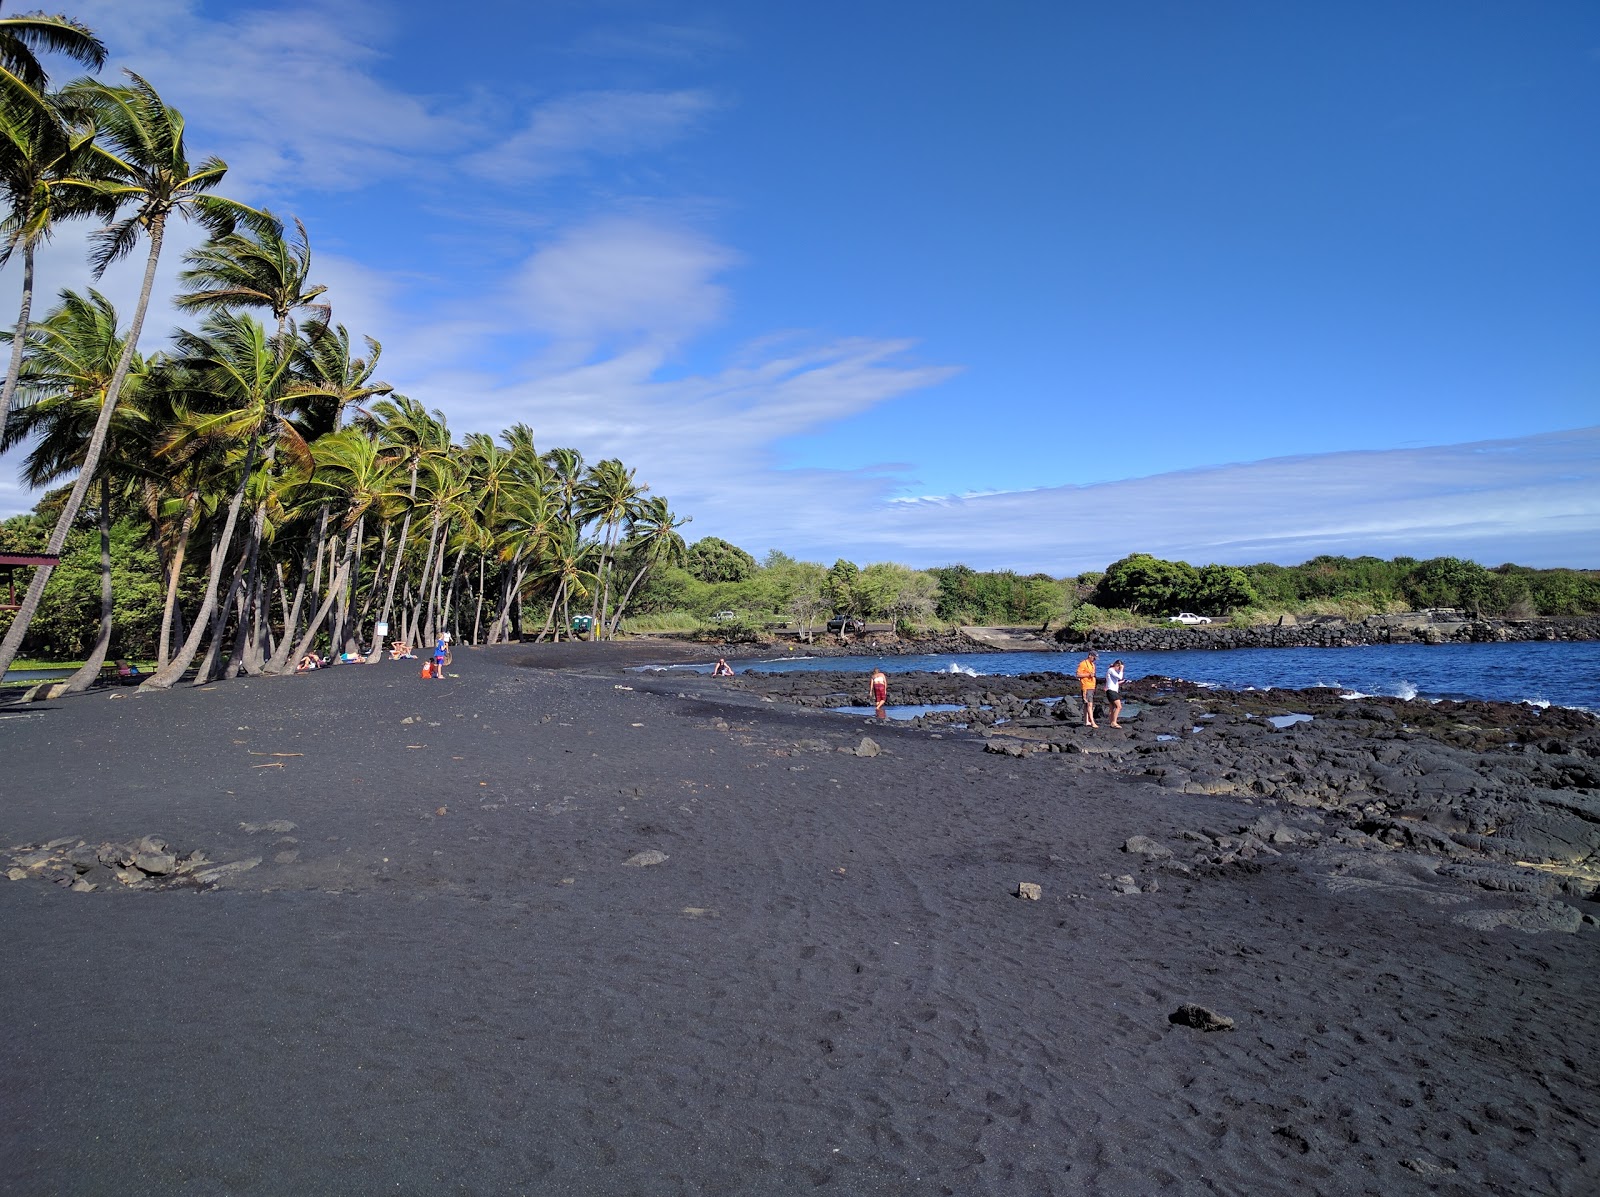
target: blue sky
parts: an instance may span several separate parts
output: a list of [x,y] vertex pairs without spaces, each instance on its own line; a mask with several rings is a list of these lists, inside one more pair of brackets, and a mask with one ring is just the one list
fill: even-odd
[[[694,522],[686,531],[799,555],[1078,572],[1138,549],[1201,561],[1300,560],[1317,552],[1456,553],[1488,562],[1600,565],[1600,243],[1592,228],[1600,203],[1600,8],[1585,0],[1514,5],[1452,0],[1310,6],[1275,3],[810,3],[486,2],[454,14],[413,0],[340,4],[85,0],[69,5],[188,116],[192,151],[230,161],[229,193],[305,219],[339,320],[384,342],[383,376],[469,432],[529,422],[542,444],[622,457]],[[82,284],[82,235],[65,234],[41,262],[41,288]],[[4,462],[0,509],[27,506]],[[134,270],[105,284],[131,305]],[[157,337],[176,322],[167,308],[149,324]]]

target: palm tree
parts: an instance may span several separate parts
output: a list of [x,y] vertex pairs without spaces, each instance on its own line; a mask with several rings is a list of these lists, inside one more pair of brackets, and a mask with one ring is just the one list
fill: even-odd
[[[403,395],[395,394],[391,398],[374,404],[371,412],[363,416],[363,425],[376,434],[390,459],[405,466],[408,472],[407,499],[397,548],[388,583],[384,604],[378,619],[379,624],[387,625],[391,614],[396,586],[402,570],[416,494],[418,474],[423,462],[448,450],[450,437],[441,412],[430,413],[419,403]],[[368,661],[375,662],[380,658],[382,646],[377,636]]]
[[0,89],[0,186],[4,192],[7,213],[0,227],[0,267],[20,248],[22,263],[21,294],[13,348],[0,398],[0,436],[4,433],[21,366],[21,354],[30,320],[34,286],[35,257],[38,246],[49,239],[59,219],[95,213],[110,214],[104,205],[90,204],[59,185],[78,174],[92,174],[96,160],[92,128],[80,124],[58,94],[47,95],[42,109],[20,103]]
[[[175,340],[175,357],[171,377],[188,390],[187,399],[194,404],[186,421],[175,429],[160,451],[165,455],[179,456],[195,443],[222,437],[235,446],[233,466],[238,472],[222,530],[214,540],[206,590],[189,636],[171,661],[143,684],[153,689],[168,689],[191,664],[217,608],[217,594],[240,510],[247,496],[265,435],[286,430],[285,421],[273,419],[277,403],[287,383],[292,357],[287,347],[250,316],[218,314],[197,332],[180,331]],[[219,611],[225,616],[234,595],[247,578],[237,571]],[[220,617],[212,636],[221,635]]]
[[97,71],[107,58],[105,46],[88,27],[63,15],[30,14],[0,18],[0,97],[26,107],[42,108],[42,98],[48,85],[48,78],[36,55],[41,51],[62,54]]
[[596,588],[591,615],[594,639],[600,639],[605,628],[610,589],[610,564],[624,520],[634,511],[638,498],[645,488],[635,481],[635,470],[627,469],[619,459],[607,459],[590,468],[577,492],[578,510],[584,521],[597,523],[601,532],[597,573],[601,583]]
[[[323,620],[327,617],[353,569],[362,539],[360,524],[366,514],[397,498],[399,492],[395,484],[397,475],[391,463],[385,460],[377,443],[360,429],[348,428],[319,439],[311,449],[317,466],[309,486],[344,506],[338,529],[347,533],[342,559],[317,612],[313,615],[301,640],[295,646],[288,660],[296,662],[311,648]],[[285,640],[292,634],[292,628],[286,628]]]
[[[24,463],[23,480],[36,489],[82,469],[86,450],[106,399],[107,389],[123,350],[113,304],[96,290],[86,296],[64,290],[60,304],[41,322],[30,326],[25,341],[20,379],[27,402],[19,410],[0,446],[5,448],[33,437],[39,438]],[[112,473],[110,461],[148,440],[143,434],[144,414],[137,405],[124,403],[117,411],[107,443],[112,451],[101,461],[99,518],[102,551],[101,618],[99,634],[86,662],[64,684],[64,692],[82,692],[95,681],[109,649],[112,629],[112,602],[109,549]],[[135,352],[128,376],[130,384],[144,377],[144,362]]]
[[235,310],[241,308],[262,308],[273,313],[279,337],[283,336],[291,315],[300,309],[312,310],[324,326],[331,317],[331,307],[315,301],[328,290],[325,286],[308,284],[311,256],[308,233],[296,217],[297,241],[286,240],[281,229],[266,228],[256,232],[237,232],[214,239],[189,252],[184,259],[189,267],[178,276],[188,289],[174,299],[181,311]]
[[[99,203],[133,206],[133,213],[96,234],[91,260],[97,279],[112,262],[133,250],[141,231],[148,237],[149,250],[139,299],[77,479],[52,534],[45,553],[58,556],[95,473],[113,415],[137,345],[151,297],[167,221],[176,213],[198,220],[218,235],[231,231],[237,220],[268,228],[271,218],[232,200],[210,194],[226,174],[226,164],[214,157],[192,167],[184,143],[184,121],[179,111],[166,105],[147,81],[130,72],[131,85],[116,88],[85,80],[68,88],[71,97],[93,113],[108,178],[68,179],[63,185]],[[26,634],[53,567],[48,565],[37,568],[24,601],[0,647],[0,673],[10,666]]]
[[666,498],[654,496],[644,500],[629,520],[629,541],[624,549],[631,549],[633,558],[640,564],[626,591],[619,600],[607,634],[614,637],[628,603],[638,585],[651,569],[669,565],[683,565],[687,559],[687,544],[677,530],[691,521],[692,517],[678,517],[670,511]]

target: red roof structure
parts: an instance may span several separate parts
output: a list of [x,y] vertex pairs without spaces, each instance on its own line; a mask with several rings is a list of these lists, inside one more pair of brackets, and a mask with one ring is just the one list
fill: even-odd
[[0,611],[18,609],[19,605],[16,601],[14,569],[18,567],[53,567],[59,564],[59,556],[43,554],[14,554],[0,553],[0,571],[5,574],[8,584],[9,596],[7,602],[0,602]]

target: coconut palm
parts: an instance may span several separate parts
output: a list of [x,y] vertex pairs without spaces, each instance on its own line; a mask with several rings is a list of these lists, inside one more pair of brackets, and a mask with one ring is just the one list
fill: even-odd
[[[47,555],[58,556],[93,478],[148,309],[167,222],[175,213],[198,220],[218,235],[228,233],[240,219],[262,229],[272,224],[270,217],[236,202],[210,193],[220,183],[228,167],[215,157],[194,166],[190,163],[184,141],[184,121],[179,111],[166,105],[147,81],[130,72],[130,86],[112,87],[86,80],[70,86],[67,92],[93,114],[105,177],[64,180],[63,188],[82,194],[87,202],[132,206],[134,212],[96,234],[90,260],[96,275],[133,249],[142,231],[150,245],[140,296],[76,481],[46,548]],[[24,601],[0,647],[0,674],[11,665],[31,622],[53,567],[38,567]]]
[[305,226],[295,218],[298,240],[288,240],[280,229],[268,228],[257,231],[239,231],[211,240],[189,252],[184,259],[189,267],[178,276],[187,289],[176,297],[175,303],[182,311],[265,309],[274,316],[278,335],[283,336],[291,315],[302,309],[314,312],[319,322],[326,324],[332,316],[329,305],[316,302],[328,288],[308,283],[312,255]]
[[670,510],[666,498],[653,496],[644,500],[635,510],[629,519],[629,538],[623,549],[638,563],[638,567],[625,592],[619,599],[607,635],[614,637],[628,603],[638,585],[651,570],[669,565],[684,565],[687,559],[687,544],[677,530],[691,521],[692,517],[678,517]]
[[98,213],[110,215],[106,208],[60,186],[67,178],[93,173],[97,159],[92,128],[81,123],[57,93],[45,95],[42,108],[17,102],[10,94],[0,89],[0,187],[4,193],[7,213],[0,225],[0,265],[5,265],[20,248],[22,267],[21,292],[13,349],[0,397],[0,436],[4,433],[21,365],[21,355],[31,315],[37,246],[49,239],[59,219]]
[[[418,474],[424,462],[448,451],[450,439],[442,412],[429,413],[423,405],[403,395],[395,394],[375,404],[361,418],[361,426],[376,435],[388,459],[404,467],[408,475],[407,501],[383,607],[377,621],[387,626],[392,610],[396,586],[402,571],[416,495]],[[375,663],[381,655],[382,647],[376,638],[368,660]]]
[[106,56],[105,46],[88,26],[60,14],[31,13],[14,16],[0,16],[0,98],[27,107],[41,109],[49,80],[38,58],[40,51],[61,54],[95,70],[103,66]]
[[[179,457],[193,444],[223,438],[236,447],[229,460],[228,473],[233,476],[232,493],[223,527],[214,540],[207,584],[199,612],[184,643],[172,660],[143,684],[153,689],[168,689],[192,662],[213,616],[218,611],[217,594],[239,514],[247,496],[265,438],[277,432],[299,439],[282,419],[275,419],[276,405],[287,384],[292,358],[287,347],[250,316],[218,313],[197,332],[180,331],[175,338],[171,385],[183,387],[188,414],[161,448],[163,455]],[[219,612],[224,616],[247,577],[237,572]],[[293,457],[303,455],[303,441]],[[219,617],[213,636],[221,632]]]
[[[57,307],[28,330],[22,352],[21,390],[24,400],[0,445],[4,448],[33,438],[36,442],[24,462],[22,478],[31,487],[40,488],[83,469],[86,452],[123,350],[114,307],[101,293],[91,290],[87,296],[65,290]],[[144,414],[136,404],[125,403],[118,409],[106,441],[108,450],[100,462],[101,614],[100,631],[85,663],[63,684],[66,692],[82,692],[97,679],[111,642],[112,616],[109,545],[114,465],[118,456],[147,443]],[[128,374],[130,392],[145,372],[143,359],[135,352]]]
[[626,468],[619,459],[605,459],[588,470],[577,493],[577,509],[583,521],[597,524],[600,534],[597,571],[599,582],[594,595],[591,615],[594,639],[600,639],[605,628],[610,590],[610,564],[623,523],[634,510],[638,499],[644,489],[635,479],[636,471]]

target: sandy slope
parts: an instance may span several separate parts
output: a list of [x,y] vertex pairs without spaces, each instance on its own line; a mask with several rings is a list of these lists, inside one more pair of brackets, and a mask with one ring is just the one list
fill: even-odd
[[[721,693],[707,680],[612,673],[593,647],[458,653],[454,679],[428,684],[400,664],[127,698],[97,694],[0,722],[5,777],[0,846],[159,835],[180,851],[262,863],[213,887],[74,893],[36,877],[0,885],[0,1006],[6,1013],[0,1193],[318,1193],[1589,1194],[1600,1190],[1595,1153],[1600,1034],[1592,1009],[1600,936],[1467,931],[1425,901],[1400,910],[1371,890],[1332,892],[1289,854],[1258,869],[1162,880],[1158,892],[1118,895],[1105,878],[1134,871],[1122,842],[1237,817],[1239,798],[1177,794],[1113,775],[1076,773],[1068,757],[986,755],[977,740],[882,726]],[[1208,1035],[1167,1022],[1184,1001],[1234,1016],[1236,1030]],[[875,758],[843,753],[866,733],[885,749]],[[1042,883],[1041,902],[1012,896],[1021,880]],[[623,863],[652,848],[669,859],[648,868]]]

